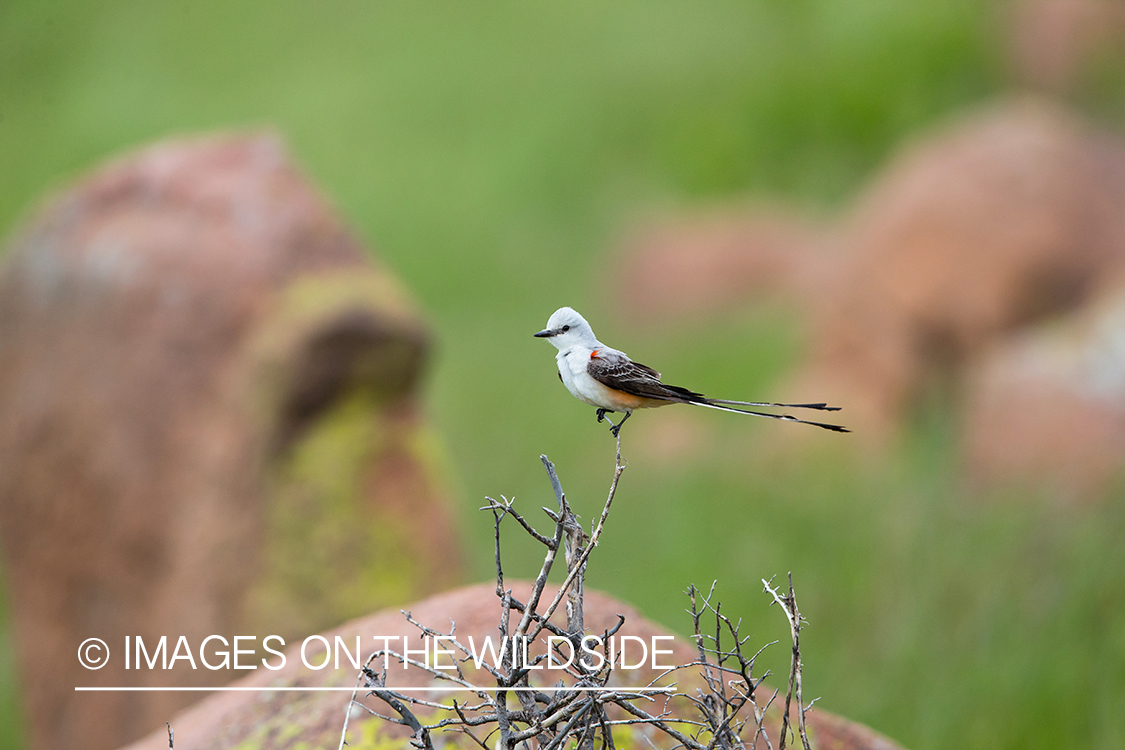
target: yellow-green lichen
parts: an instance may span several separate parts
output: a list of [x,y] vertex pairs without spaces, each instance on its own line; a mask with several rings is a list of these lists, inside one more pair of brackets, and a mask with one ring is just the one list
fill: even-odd
[[[310,367],[308,347],[321,336],[334,330],[339,322],[359,317],[374,321],[386,337],[372,350],[355,349],[348,353],[354,358],[347,364],[353,375],[380,373],[390,360],[410,362],[427,339],[426,328],[414,302],[397,281],[389,275],[366,269],[349,270],[302,276],[289,284],[275,294],[248,340],[247,401],[259,422],[263,434],[275,436],[287,429],[285,407],[304,368]],[[376,383],[369,379],[367,384],[374,387]],[[267,440],[271,449],[278,446]],[[353,385],[363,380],[358,376]]]
[[254,609],[271,620],[271,627],[282,622],[290,634],[307,633],[371,611],[389,602],[406,600],[412,589],[411,555],[402,554],[395,532],[372,514],[371,504],[362,501],[365,484],[371,481],[375,457],[384,449],[387,431],[376,396],[361,389],[346,394],[308,429],[274,469],[266,507],[267,524],[263,555],[263,575],[254,593]]

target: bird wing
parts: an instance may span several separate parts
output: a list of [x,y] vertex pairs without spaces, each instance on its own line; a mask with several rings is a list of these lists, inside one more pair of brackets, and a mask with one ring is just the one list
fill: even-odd
[[591,354],[587,367],[587,373],[597,381],[610,388],[641,397],[674,402],[697,402],[706,399],[701,394],[676,386],[667,385],[660,381],[660,373],[652,368],[631,360],[623,353],[607,349],[595,349]]
[[[587,373],[596,380],[607,387],[633,395],[656,400],[693,404],[719,410],[811,425],[838,432],[850,432],[847,428],[838,425],[802,420],[787,414],[773,414],[746,409],[733,405],[757,406],[759,402],[740,402],[712,400],[699,393],[681,387],[665,384],[660,381],[660,374],[651,368],[631,360],[622,352],[606,349],[594,349],[591,354],[587,366]],[[762,403],[763,406],[795,407],[828,410],[836,410],[823,404],[784,404]]]

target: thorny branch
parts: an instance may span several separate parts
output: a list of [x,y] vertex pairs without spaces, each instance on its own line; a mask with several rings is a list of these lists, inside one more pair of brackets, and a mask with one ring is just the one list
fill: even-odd
[[[425,638],[439,638],[457,653],[455,672],[443,671],[386,647],[371,654],[360,672],[346,712],[339,748],[344,750],[352,710],[409,728],[411,745],[422,750],[434,749],[433,731],[464,734],[476,747],[505,750],[535,747],[545,750],[565,748],[615,750],[614,728],[636,729],[649,746],[663,734],[663,746],[696,750],[731,750],[757,746],[759,736],[773,750],[764,722],[777,690],[762,704],[757,693],[764,677],[753,676],[754,661],[765,647],[750,654],[736,624],[721,612],[721,604],[714,600],[714,584],[705,596],[693,586],[687,590],[698,659],[666,670],[642,686],[626,691],[609,686],[614,667],[609,640],[624,625],[624,617],[600,634],[587,634],[584,616],[584,581],[588,562],[602,534],[624,469],[618,434],[615,468],[608,495],[597,520],[588,535],[570,506],[555,469],[546,456],[541,457],[556,498],[557,509],[542,508],[555,526],[550,535],[539,532],[504,496],[480,508],[493,514],[496,594],[500,602],[498,659],[492,664],[477,658],[455,633],[455,623],[443,634],[403,614]],[[508,516],[546,551],[526,603],[519,601],[505,585],[501,551],[501,524]],[[431,678],[455,686],[473,698],[471,703],[427,699],[387,685],[387,665],[390,658],[425,672]],[[795,689],[798,701],[800,734],[808,750],[801,696],[800,662],[797,639],[801,621],[791,584],[789,597],[782,597],[765,585],[787,612],[793,635],[793,658],[779,750],[784,750],[790,698]],[[551,655],[562,656],[560,637],[576,656],[562,672],[568,678],[551,687],[531,685],[531,676]],[[567,569],[563,582],[546,596],[549,577],[561,547]],[[471,660],[486,673],[495,686],[474,685],[460,667]],[[685,670],[703,679],[701,686],[679,693],[672,679]],[[545,632],[556,638],[555,651],[530,656],[527,649]],[[581,650],[591,637],[605,655],[598,664]],[[566,627],[549,620],[566,598]],[[364,703],[363,697],[374,697],[390,710],[381,714]],[[381,659],[383,667],[378,673],[371,667]]]
[[799,636],[802,624],[807,622],[801,615],[798,609],[792,581],[791,571],[788,575],[789,588],[787,596],[783,596],[771,586],[771,581],[762,580],[764,588],[783,609],[791,629],[792,646],[791,663],[784,708],[779,746],[779,750],[784,750],[789,730],[791,701],[795,694],[797,700],[798,728],[804,750],[811,750],[805,726],[805,715],[815,700],[806,706],[802,701],[802,665],[799,646]]

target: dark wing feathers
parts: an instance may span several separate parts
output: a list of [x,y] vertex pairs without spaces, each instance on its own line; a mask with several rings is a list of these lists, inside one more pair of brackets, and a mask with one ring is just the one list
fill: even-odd
[[681,387],[664,384],[660,380],[660,373],[651,368],[618,355],[605,354],[591,357],[587,366],[587,371],[592,377],[608,387],[628,393],[653,399],[677,402],[701,402],[706,400],[703,395]]
[[786,414],[772,414],[737,407],[742,406],[760,406],[800,408],[834,411],[839,409],[822,403],[798,404],[783,404],[764,402],[745,402],[710,399],[701,394],[682,387],[665,384],[660,381],[660,373],[642,364],[631,361],[620,352],[603,350],[594,352],[587,365],[587,373],[607,387],[647,398],[672,402],[689,403],[721,410],[812,425],[833,431],[848,432],[846,428],[838,425],[802,420]]

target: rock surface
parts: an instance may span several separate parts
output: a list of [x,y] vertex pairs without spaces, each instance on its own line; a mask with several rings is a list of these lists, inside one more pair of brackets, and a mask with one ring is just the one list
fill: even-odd
[[[161,143],[104,166],[48,201],[10,241],[0,279],[0,532],[31,748],[113,748],[150,730],[195,697],[184,693],[74,693],[74,686],[201,684],[227,679],[203,669],[124,671],[124,636],[200,638],[263,631],[297,635],[446,585],[457,578],[457,554],[429,435],[416,413],[414,388],[428,352],[427,329],[394,278],[378,266],[292,164],[275,138],[229,136]],[[111,662],[96,672],[81,668],[74,655],[80,643],[93,636],[108,642]]]
[[616,287],[625,290],[622,305],[641,315],[664,309],[701,315],[748,307],[765,293],[785,301],[807,320],[810,344],[807,364],[775,398],[785,401],[828,401],[846,407],[846,423],[862,438],[887,438],[935,383],[955,393],[973,359],[1018,329],[1076,310],[1103,292],[1125,265],[1125,139],[1096,129],[1057,105],[1027,96],[998,101],[920,136],[900,151],[836,224],[813,232],[811,221],[761,211],[652,229],[624,247]]
[[965,362],[1017,328],[1078,307],[1089,298],[1107,272],[1125,265],[1125,147],[1119,139],[1099,134],[1065,112],[1038,100],[1012,100],[969,115],[943,132],[922,139],[898,156],[864,195],[843,231],[844,262],[833,282],[816,298],[810,378],[861,406],[860,418],[880,430],[889,429],[932,380],[959,382]]
[[1074,90],[1081,81],[1086,68],[1097,61],[1098,57],[1115,51],[1119,56],[1125,53],[1125,5],[1117,0],[1014,0],[1008,10],[1009,51],[1012,69],[1019,82],[1062,94]]
[[822,264],[818,251],[825,240],[826,231],[789,210],[760,208],[744,212],[733,211],[663,223],[640,231],[620,252],[613,290],[623,310],[638,317],[718,314],[744,306],[748,300],[797,294]]
[[[171,719],[178,750],[220,750],[247,746],[262,750],[291,750],[308,747],[337,747],[351,692],[248,692],[217,693]],[[486,635],[496,636],[501,608],[492,583],[465,587],[426,599],[408,608],[415,620],[446,633],[453,619],[458,637],[465,640],[472,635],[479,643]],[[871,730],[822,710],[819,705],[807,718],[815,749],[824,750],[895,750],[900,746]],[[235,684],[240,687],[329,686],[355,686],[356,669],[312,671],[302,666],[298,647],[289,650],[284,669],[273,672],[261,670]],[[670,635],[665,629],[644,619],[630,606],[600,593],[586,590],[584,613],[588,633],[598,633],[615,624],[619,614],[627,618],[619,635],[636,635],[651,644],[651,637]],[[356,635],[362,635],[364,659],[382,645],[374,646],[372,636],[417,636],[418,632],[398,610],[388,610],[346,624],[323,635],[332,643],[337,635],[352,645]],[[393,726],[356,711],[349,722],[348,741],[351,748],[407,746],[407,735]],[[431,683],[425,671],[403,671],[391,658],[387,684],[423,686]],[[660,657],[670,663],[688,663],[698,657],[694,645],[677,637],[672,646],[659,641],[661,648],[673,648],[674,654]],[[122,750],[157,750],[167,745],[167,732],[161,729]],[[772,708],[766,724],[775,746],[781,715]],[[457,735],[441,734],[446,747],[475,747]],[[617,673],[621,678],[650,679],[656,675],[651,669]],[[526,601],[529,584],[520,581],[512,585],[516,598]],[[376,709],[381,707],[376,700],[368,699],[367,704]],[[421,648],[412,639],[411,648]]]
[[973,369],[966,388],[965,454],[972,476],[979,481],[1022,485],[1027,490],[1048,487],[1056,497],[1083,499],[1104,494],[1114,482],[1124,480],[1125,462],[1125,279],[1117,292],[1070,319],[1034,328],[996,346]]

